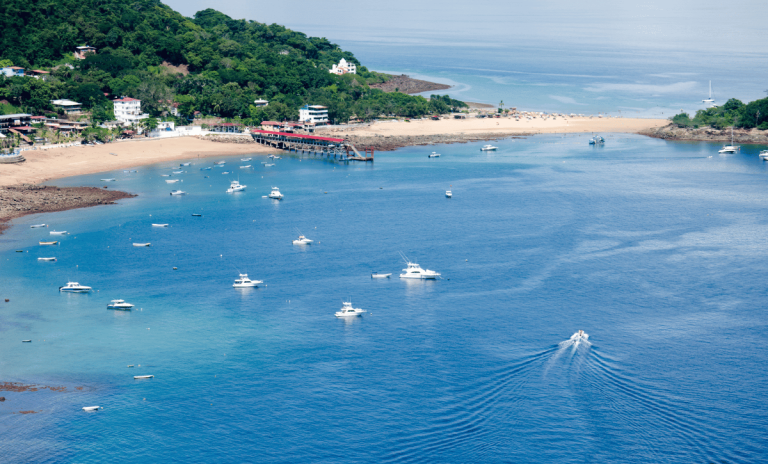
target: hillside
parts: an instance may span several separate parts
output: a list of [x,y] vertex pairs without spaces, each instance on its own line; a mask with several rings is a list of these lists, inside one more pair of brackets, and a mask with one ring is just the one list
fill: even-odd
[[[385,93],[368,85],[386,81],[389,77],[367,70],[353,55],[324,38],[311,37],[275,24],[267,25],[255,21],[237,20],[211,9],[198,12],[193,18],[185,17],[156,0],[121,1],[117,0],[71,0],[43,1],[5,0],[0,11],[0,65],[52,71],[46,80],[16,77],[0,79],[0,98],[23,111],[41,113],[53,111],[49,100],[67,98],[83,103],[97,121],[111,119],[110,98],[124,95],[142,100],[142,110],[156,116],[168,109],[170,102],[175,102],[183,116],[190,117],[196,112],[229,118],[240,118],[251,125],[267,119],[296,119],[299,107],[307,103],[328,105],[330,119],[344,121],[354,115],[366,119],[383,113],[401,116],[414,116],[450,110],[445,99],[429,100],[400,93]],[[357,65],[358,74],[337,76],[327,71],[342,58]],[[73,54],[75,47],[83,45],[95,46],[98,53],[78,61]],[[256,108],[252,102],[260,97],[270,101],[268,108]]]

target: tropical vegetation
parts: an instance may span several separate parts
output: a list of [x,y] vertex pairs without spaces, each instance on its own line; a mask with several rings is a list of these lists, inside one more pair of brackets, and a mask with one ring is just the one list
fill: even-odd
[[722,106],[697,111],[693,119],[685,112],[672,116],[671,121],[681,127],[691,127],[695,128],[709,126],[718,129],[734,126],[738,128],[768,130],[768,98],[761,99],[745,104],[739,100],[731,98]]

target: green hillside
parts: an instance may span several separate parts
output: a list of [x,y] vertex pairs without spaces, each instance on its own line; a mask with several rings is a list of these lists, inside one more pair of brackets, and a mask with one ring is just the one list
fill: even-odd
[[[117,0],[4,0],[0,15],[0,64],[53,71],[46,80],[26,78],[0,78],[0,98],[25,111],[39,113],[52,111],[50,100],[58,98],[74,99],[93,111],[94,120],[111,118],[110,98],[123,95],[141,99],[143,111],[159,116],[169,100],[177,102],[183,115],[189,117],[196,112],[230,118],[241,118],[252,125],[267,119],[296,119],[300,107],[306,103],[328,105],[330,119],[344,121],[354,114],[363,118],[375,117],[382,113],[404,116],[414,116],[449,110],[448,104],[461,104],[444,98],[430,100],[398,93],[385,93],[366,84],[385,81],[385,76],[367,70],[353,55],[324,38],[310,37],[281,26],[234,19],[212,9],[200,11],[192,18],[185,17],[156,0],[121,1]],[[342,58],[359,66],[357,75],[336,76],[327,71]],[[99,51],[83,60],[74,59],[75,46],[95,46]],[[252,104],[258,97],[271,101],[266,109],[257,109]]]

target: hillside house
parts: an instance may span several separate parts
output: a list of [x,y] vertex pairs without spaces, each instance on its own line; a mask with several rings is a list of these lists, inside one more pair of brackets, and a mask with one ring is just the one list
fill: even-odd
[[148,118],[148,114],[141,113],[141,100],[123,96],[122,98],[113,100],[115,119],[125,125],[137,124],[142,120]]
[[334,74],[341,75],[349,73],[350,74],[356,74],[356,65],[348,62],[342,57],[338,64],[334,64],[332,68],[329,72]]
[[76,49],[74,52],[74,57],[77,59],[85,59],[86,55],[90,53],[96,54],[96,48],[94,47],[89,46],[85,45],[85,46],[76,47]]

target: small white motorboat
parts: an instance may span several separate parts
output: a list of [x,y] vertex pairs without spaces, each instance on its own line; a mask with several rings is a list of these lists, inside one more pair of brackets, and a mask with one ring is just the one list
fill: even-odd
[[245,190],[247,186],[245,185],[240,184],[239,181],[235,180],[231,182],[230,188],[226,189],[226,193],[232,193],[239,192]]
[[147,379],[152,378],[155,376],[153,375],[139,375],[137,376],[133,376],[134,379]]
[[284,195],[280,192],[278,187],[273,187],[271,192],[269,193],[268,197],[272,199],[282,200]]
[[202,214],[198,213],[192,213],[192,216],[195,217],[202,217]]
[[57,245],[58,243],[58,241],[39,241],[39,245],[46,246]]
[[271,154],[268,156],[268,158],[273,159],[275,158],[275,155]]
[[38,261],[51,262],[55,262],[58,260],[54,257],[38,257],[37,259]]
[[428,154],[428,158],[433,158],[440,157],[440,154],[436,153],[437,152],[432,152],[429,156]]
[[172,195],[186,195],[186,192],[185,192],[181,190],[174,190],[169,194]]
[[87,412],[96,411],[103,409],[99,406],[89,406],[87,407],[83,407],[82,410]]
[[250,158],[242,158],[241,161],[243,162],[247,162],[252,160],[252,158],[248,157]]
[[226,164],[226,161],[218,161],[214,162],[214,165],[220,166]]
[[251,168],[251,165],[244,165],[239,167],[241,169],[246,169]]
[[171,173],[176,174],[180,174],[185,172],[183,171],[174,171]]
[[445,194],[446,197],[448,198],[452,198],[452,192],[451,190],[447,190]]
[[161,176],[166,177],[171,177],[171,175],[169,174],[161,174]]
[[263,165],[265,166],[263,167],[270,167],[276,165],[272,163],[268,163]]
[[488,144],[486,145],[484,145],[481,149],[481,151],[495,151],[499,148]]
[[768,160],[768,150],[762,150],[759,154],[759,158],[763,160]]
[[171,184],[179,182],[179,179],[167,179],[169,180],[165,180],[165,181],[167,184]]
[[343,302],[343,305],[341,309],[335,313],[335,317],[355,317],[360,316],[367,311],[357,308],[353,308],[351,302]]
[[386,274],[378,273],[372,273],[371,276],[371,278],[377,279],[386,278],[391,278],[389,277],[393,274],[389,273],[384,273]]
[[145,243],[133,243],[133,246],[136,247],[150,247],[151,245],[150,241]]
[[107,305],[107,309],[124,310],[130,310],[135,306],[132,304],[128,303],[121,299],[114,299],[116,300],[111,300],[111,302]]
[[67,231],[55,231],[55,230],[50,232],[50,235],[66,235],[67,233]]
[[80,285],[78,282],[68,282],[67,285],[59,288],[60,292],[79,293],[88,293],[92,291],[92,287]]
[[239,277],[235,281],[232,288],[250,288],[257,287],[258,285],[263,283],[263,281],[257,280],[250,280],[247,274],[239,274]]
[[157,224],[153,223],[152,226],[153,227],[167,227],[170,225],[168,224]]
[[117,180],[114,178],[106,178],[104,179],[100,179],[101,181],[108,182],[112,182]]
[[35,225],[31,225],[30,228],[39,228],[48,227],[48,225],[46,224],[37,224]]
[[181,163],[180,166],[182,167],[186,166],[190,166],[191,163],[189,162],[185,163]]
[[199,169],[201,170],[210,170],[213,168],[211,167],[208,167],[204,168]]
[[293,240],[292,244],[297,245],[307,245],[313,243],[313,240],[307,238],[303,235],[299,235],[298,239]]

